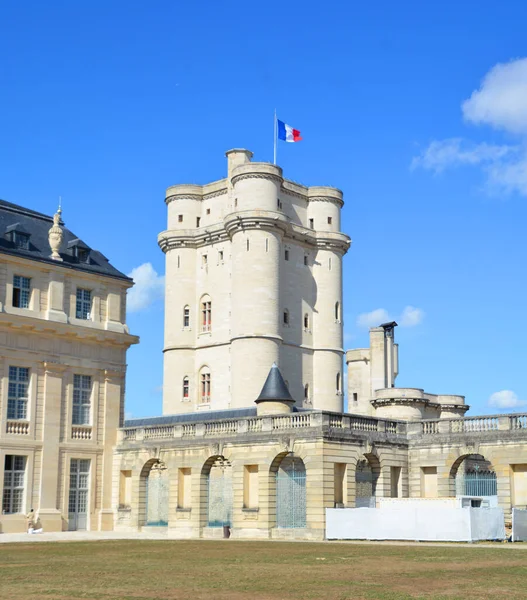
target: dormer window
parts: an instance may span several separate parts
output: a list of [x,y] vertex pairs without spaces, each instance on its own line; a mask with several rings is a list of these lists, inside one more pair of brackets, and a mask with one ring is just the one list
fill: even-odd
[[18,223],[6,227],[6,232],[7,236],[17,249],[29,250],[29,243],[30,235],[24,227]]
[[90,260],[90,248],[79,239],[78,238],[68,242],[68,249],[70,249],[72,255],[77,259],[79,263],[89,264]]

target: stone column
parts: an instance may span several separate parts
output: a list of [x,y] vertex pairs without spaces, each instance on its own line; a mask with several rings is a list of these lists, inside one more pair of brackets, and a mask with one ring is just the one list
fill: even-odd
[[63,377],[66,367],[57,363],[44,362],[44,397],[36,401],[43,401],[43,411],[42,461],[39,486],[39,498],[38,511],[45,531],[62,531],[62,516],[60,510],[61,500],[57,496],[59,472],[59,446],[61,430],[61,404],[63,400]]

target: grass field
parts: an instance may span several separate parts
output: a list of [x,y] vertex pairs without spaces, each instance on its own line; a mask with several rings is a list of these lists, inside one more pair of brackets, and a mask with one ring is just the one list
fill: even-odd
[[47,599],[114,599],[241,600],[323,599],[332,600],[400,600],[413,598],[474,600],[492,598],[527,599],[527,551],[521,549],[338,544],[213,541],[138,541],[133,540],[65,543],[5,544],[0,547],[0,598],[12,600]]

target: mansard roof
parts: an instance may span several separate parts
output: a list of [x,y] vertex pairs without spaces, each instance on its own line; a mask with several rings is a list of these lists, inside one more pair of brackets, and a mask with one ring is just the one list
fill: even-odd
[[[26,259],[49,263],[58,266],[131,281],[131,279],[111,265],[108,260],[103,254],[80,241],[78,237],[60,222],[63,232],[63,238],[60,253],[62,262],[51,259],[51,250],[48,240],[48,233],[53,224],[52,217],[0,199],[0,253],[19,256]],[[19,248],[12,242],[8,233],[13,230],[25,233],[30,236],[28,249]],[[72,242],[81,243],[82,247],[89,250],[89,263],[81,262],[71,251]]]

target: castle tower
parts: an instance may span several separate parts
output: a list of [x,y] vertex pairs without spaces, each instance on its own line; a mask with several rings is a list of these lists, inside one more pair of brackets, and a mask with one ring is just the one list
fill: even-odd
[[193,412],[197,410],[252,407],[273,364],[278,365],[297,406],[342,411],[342,258],[350,244],[349,237],[340,232],[340,211],[343,204],[342,193],[335,188],[302,186],[284,178],[280,167],[266,163],[251,162],[252,153],[242,149],[227,151],[227,178],[204,185],[176,185],[167,189],[168,229],[159,235],[159,243],[166,256],[166,285],[163,414]]

